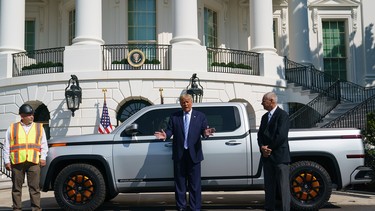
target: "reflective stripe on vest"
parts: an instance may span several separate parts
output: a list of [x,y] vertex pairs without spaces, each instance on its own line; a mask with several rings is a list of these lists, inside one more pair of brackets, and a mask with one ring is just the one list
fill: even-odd
[[27,135],[20,122],[19,123],[13,123],[10,128],[10,156],[12,164],[18,164],[27,161],[37,164],[39,163],[41,147],[42,132],[43,132],[42,124],[37,123],[33,123]]

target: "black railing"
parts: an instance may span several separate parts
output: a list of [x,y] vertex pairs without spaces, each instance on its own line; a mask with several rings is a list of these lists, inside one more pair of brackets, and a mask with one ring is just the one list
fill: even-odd
[[[170,70],[170,58],[169,53],[171,49],[171,45],[147,44],[117,44],[113,45],[102,45],[103,59],[103,70]],[[134,62],[128,62],[128,54],[134,50],[144,54],[145,60],[142,66],[134,65]]]
[[367,120],[367,114],[371,112],[375,112],[375,95],[373,95],[373,96],[364,101],[344,114],[329,122],[323,126],[321,127],[328,128],[356,128],[365,129]]
[[330,87],[320,94],[310,102],[299,109],[294,113],[290,115],[290,128],[309,128],[314,127],[317,123],[321,121],[323,117],[333,110],[340,102],[340,85],[338,80],[337,82],[331,85]]
[[215,48],[207,47],[207,50],[208,72],[232,73],[237,74],[256,75],[260,75],[259,66],[259,53],[245,51],[219,48]]
[[[285,56],[285,74],[287,82],[292,82],[305,88],[315,91],[319,93],[325,92],[326,89],[338,81],[338,78],[334,76],[316,69],[313,65],[304,65],[288,60]],[[340,96],[342,101],[361,102],[365,100],[374,94],[375,94],[375,88],[371,87],[367,88],[344,80],[340,80]]]
[[11,177],[11,171],[6,170],[5,166],[4,165],[3,158],[2,160],[3,152],[3,145],[4,144],[0,143],[0,159],[1,157],[0,162],[0,172],[8,177]]
[[13,60],[13,77],[23,76],[28,75],[32,75],[54,73],[58,73],[63,72],[63,58],[64,58],[63,54],[65,49],[63,46],[59,48],[54,48],[37,50],[17,53],[12,54]]
[[337,81],[337,79],[323,72],[316,69],[311,65],[304,65],[288,60],[285,56],[285,77],[288,82],[292,82],[303,87],[319,93],[325,92],[325,90]]
[[[297,111],[295,114],[291,115],[291,127],[302,127],[301,124],[308,128],[308,124],[312,127],[323,118],[328,113],[317,110],[311,110],[317,108],[325,104],[328,106],[327,111],[331,111],[335,107],[342,101],[359,103],[368,99],[375,94],[375,87],[363,87],[348,81],[340,80],[331,75],[318,70],[312,65],[304,65],[288,60],[285,56],[285,71],[286,79],[290,82],[292,82],[311,90],[331,96],[335,96],[334,98],[338,97],[338,103],[326,103],[324,98],[320,98],[323,102],[317,99],[315,99]],[[333,122],[327,124],[333,127],[341,127],[339,126],[332,126],[336,124],[344,124],[333,120]],[[307,117],[309,108],[312,121],[304,121]],[[337,84],[334,89],[326,89],[334,84]],[[355,122],[359,120],[352,119],[346,122]],[[347,118],[357,118],[350,114]],[[357,127],[361,126],[365,123],[361,122]],[[298,114],[302,117],[297,117]],[[314,113],[318,113],[315,116]],[[318,116],[320,119],[316,119]],[[361,121],[365,120],[365,118],[361,120]]]

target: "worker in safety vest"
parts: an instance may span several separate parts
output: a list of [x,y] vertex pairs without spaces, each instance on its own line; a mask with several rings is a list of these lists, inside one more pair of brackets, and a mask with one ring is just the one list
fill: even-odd
[[22,187],[26,173],[29,190],[32,211],[33,210],[41,210],[40,203],[40,168],[46,165],[46,159],[48,148],[45,131],[42,124],[33,122],[34,118],[34,110],[29,104],[23,104],[19,109],[19,114],[22,121],[11,124],[6,133],[3,154],[3,158],[6,169],[12,171],[12,190],[13,210],[22,210]]

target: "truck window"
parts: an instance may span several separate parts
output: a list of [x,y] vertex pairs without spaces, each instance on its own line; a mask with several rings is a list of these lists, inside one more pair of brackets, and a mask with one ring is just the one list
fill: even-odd
[[[216,132],[230,132],[235,130],[240,127],[241,124],[239,114],[237,107],[231,106],[225,106],[221,107],[194,107],[192,108],[202,112],[206,115],[209,127],[214,127],[216,130]],[[139,136],[153,136],[155,131],[159,131],[162,129],[166,129],[168,124],[169,118],[171,114],[182,109],[178,108],[173,108],[169,109],[164,109],[152,110],[146,113],[132,123],[138,124]]]
[[202,112],[206,115],[208,122],[209,127],[214,127],[216,130],[216,132],[230,132],[235,130],[240,127],[241,124],[239,114],[238,108],[233,106],[224,106],[222,107],[202,107],[192,108]]
[[176,108],[172,108],[174,109],[166,109],[152,110],[146,113],[136,120],[135,119],[134,123],[138,124],[139,136],[149,136],[154,135],[155,130],[156,131],[160,131],[162,129],[166,129],[171,114],[182,109]]

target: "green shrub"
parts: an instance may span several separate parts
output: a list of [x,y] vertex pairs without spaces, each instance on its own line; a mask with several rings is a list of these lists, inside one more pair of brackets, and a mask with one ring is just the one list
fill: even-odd
[[56,67],[63,67],[63,63],[59,62],[54,63],[50,61],[48,62],[41,62],[34,64],[32,64],[28,66],[24,66],[22,69],[22,70],[37,69],[41,68]]
[[365,141],[368,144],[375,146],[375,114],[374,112],[370,112],[372,113],[367,114],[367,118],[366,127],[364,131],[363,130],[362,135],[364,135]]
[[241,64],[236,64],[233,62],[226,63],[222,62],[221,63],[215,62],[214,62],[210,64],[212,65],[211,66],[227,67],[234,68],[249,69],[251,70],[252,69],[251,66],[240,63]]
[[375,113],[373,112],[367,114],[366,128],[363,131],[362,129],[362,134],[364,138],[365,149],[366,153],[365,164],[375,170]]

